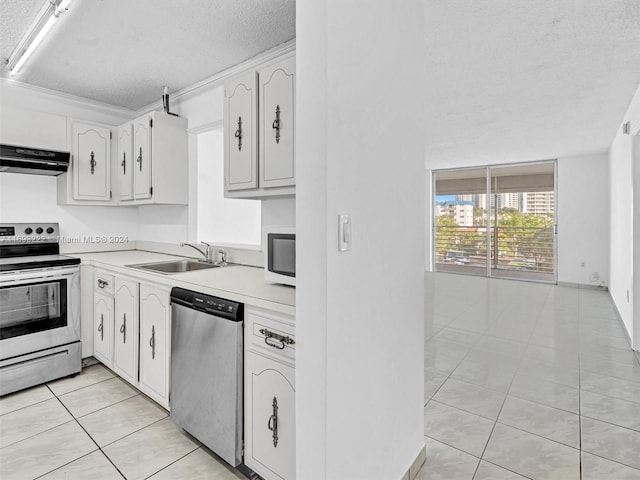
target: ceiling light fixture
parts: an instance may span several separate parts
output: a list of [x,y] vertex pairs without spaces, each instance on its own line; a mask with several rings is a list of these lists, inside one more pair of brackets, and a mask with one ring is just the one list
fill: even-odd
[[14,50],[10,56],[7,62],[11,75],[17,74],[54,25],[59,18],[61,14],[67,10],[71,0],[49,0],[43,7],[34,21]]

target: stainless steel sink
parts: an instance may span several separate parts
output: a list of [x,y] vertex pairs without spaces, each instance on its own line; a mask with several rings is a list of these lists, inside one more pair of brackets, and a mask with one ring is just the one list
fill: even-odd
[[157,273],[170,274],[182,273],[192,271],[213,268],[219,267],[222,265],[194,260],[179,260],[177,261],[161,262],[127,265],[129,267],[157,272]]

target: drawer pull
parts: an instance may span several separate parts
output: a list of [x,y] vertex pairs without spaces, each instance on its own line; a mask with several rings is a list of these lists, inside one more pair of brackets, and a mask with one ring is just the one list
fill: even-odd
[[295,344],[295,340],[288,336],[284,336],[270,331],[265,328],[259,330],[260,333],[265,336],[265,343],[270,346],[281,350],[285,348],[286,345],[291,345]]
[[101,279],[98,279],[98,287],[103,289],[109,285],[109,282]]

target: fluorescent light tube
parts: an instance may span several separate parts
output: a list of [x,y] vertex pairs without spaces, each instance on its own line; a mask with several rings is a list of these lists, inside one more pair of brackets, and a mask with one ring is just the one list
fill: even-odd
[[28,47],[24,52],[15,65],[11,70],[11,75],[18,73],[19,71],[47,34],[51,29],[56,21],[58,17],[52,13],[50,17]]

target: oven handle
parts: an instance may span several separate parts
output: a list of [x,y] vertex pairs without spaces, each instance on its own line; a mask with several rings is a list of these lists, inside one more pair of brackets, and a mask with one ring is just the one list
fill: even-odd
[[44,279],[49,280],[53,280],[62,279],[73,276],[79,273],[79,269],[77,266],[70,268],[64,268],[53,270],[44,270],[24,271],[19,273],[3,274],[0,275],[0,285],[9,285],[31,280],[34,281],[39,281]]

